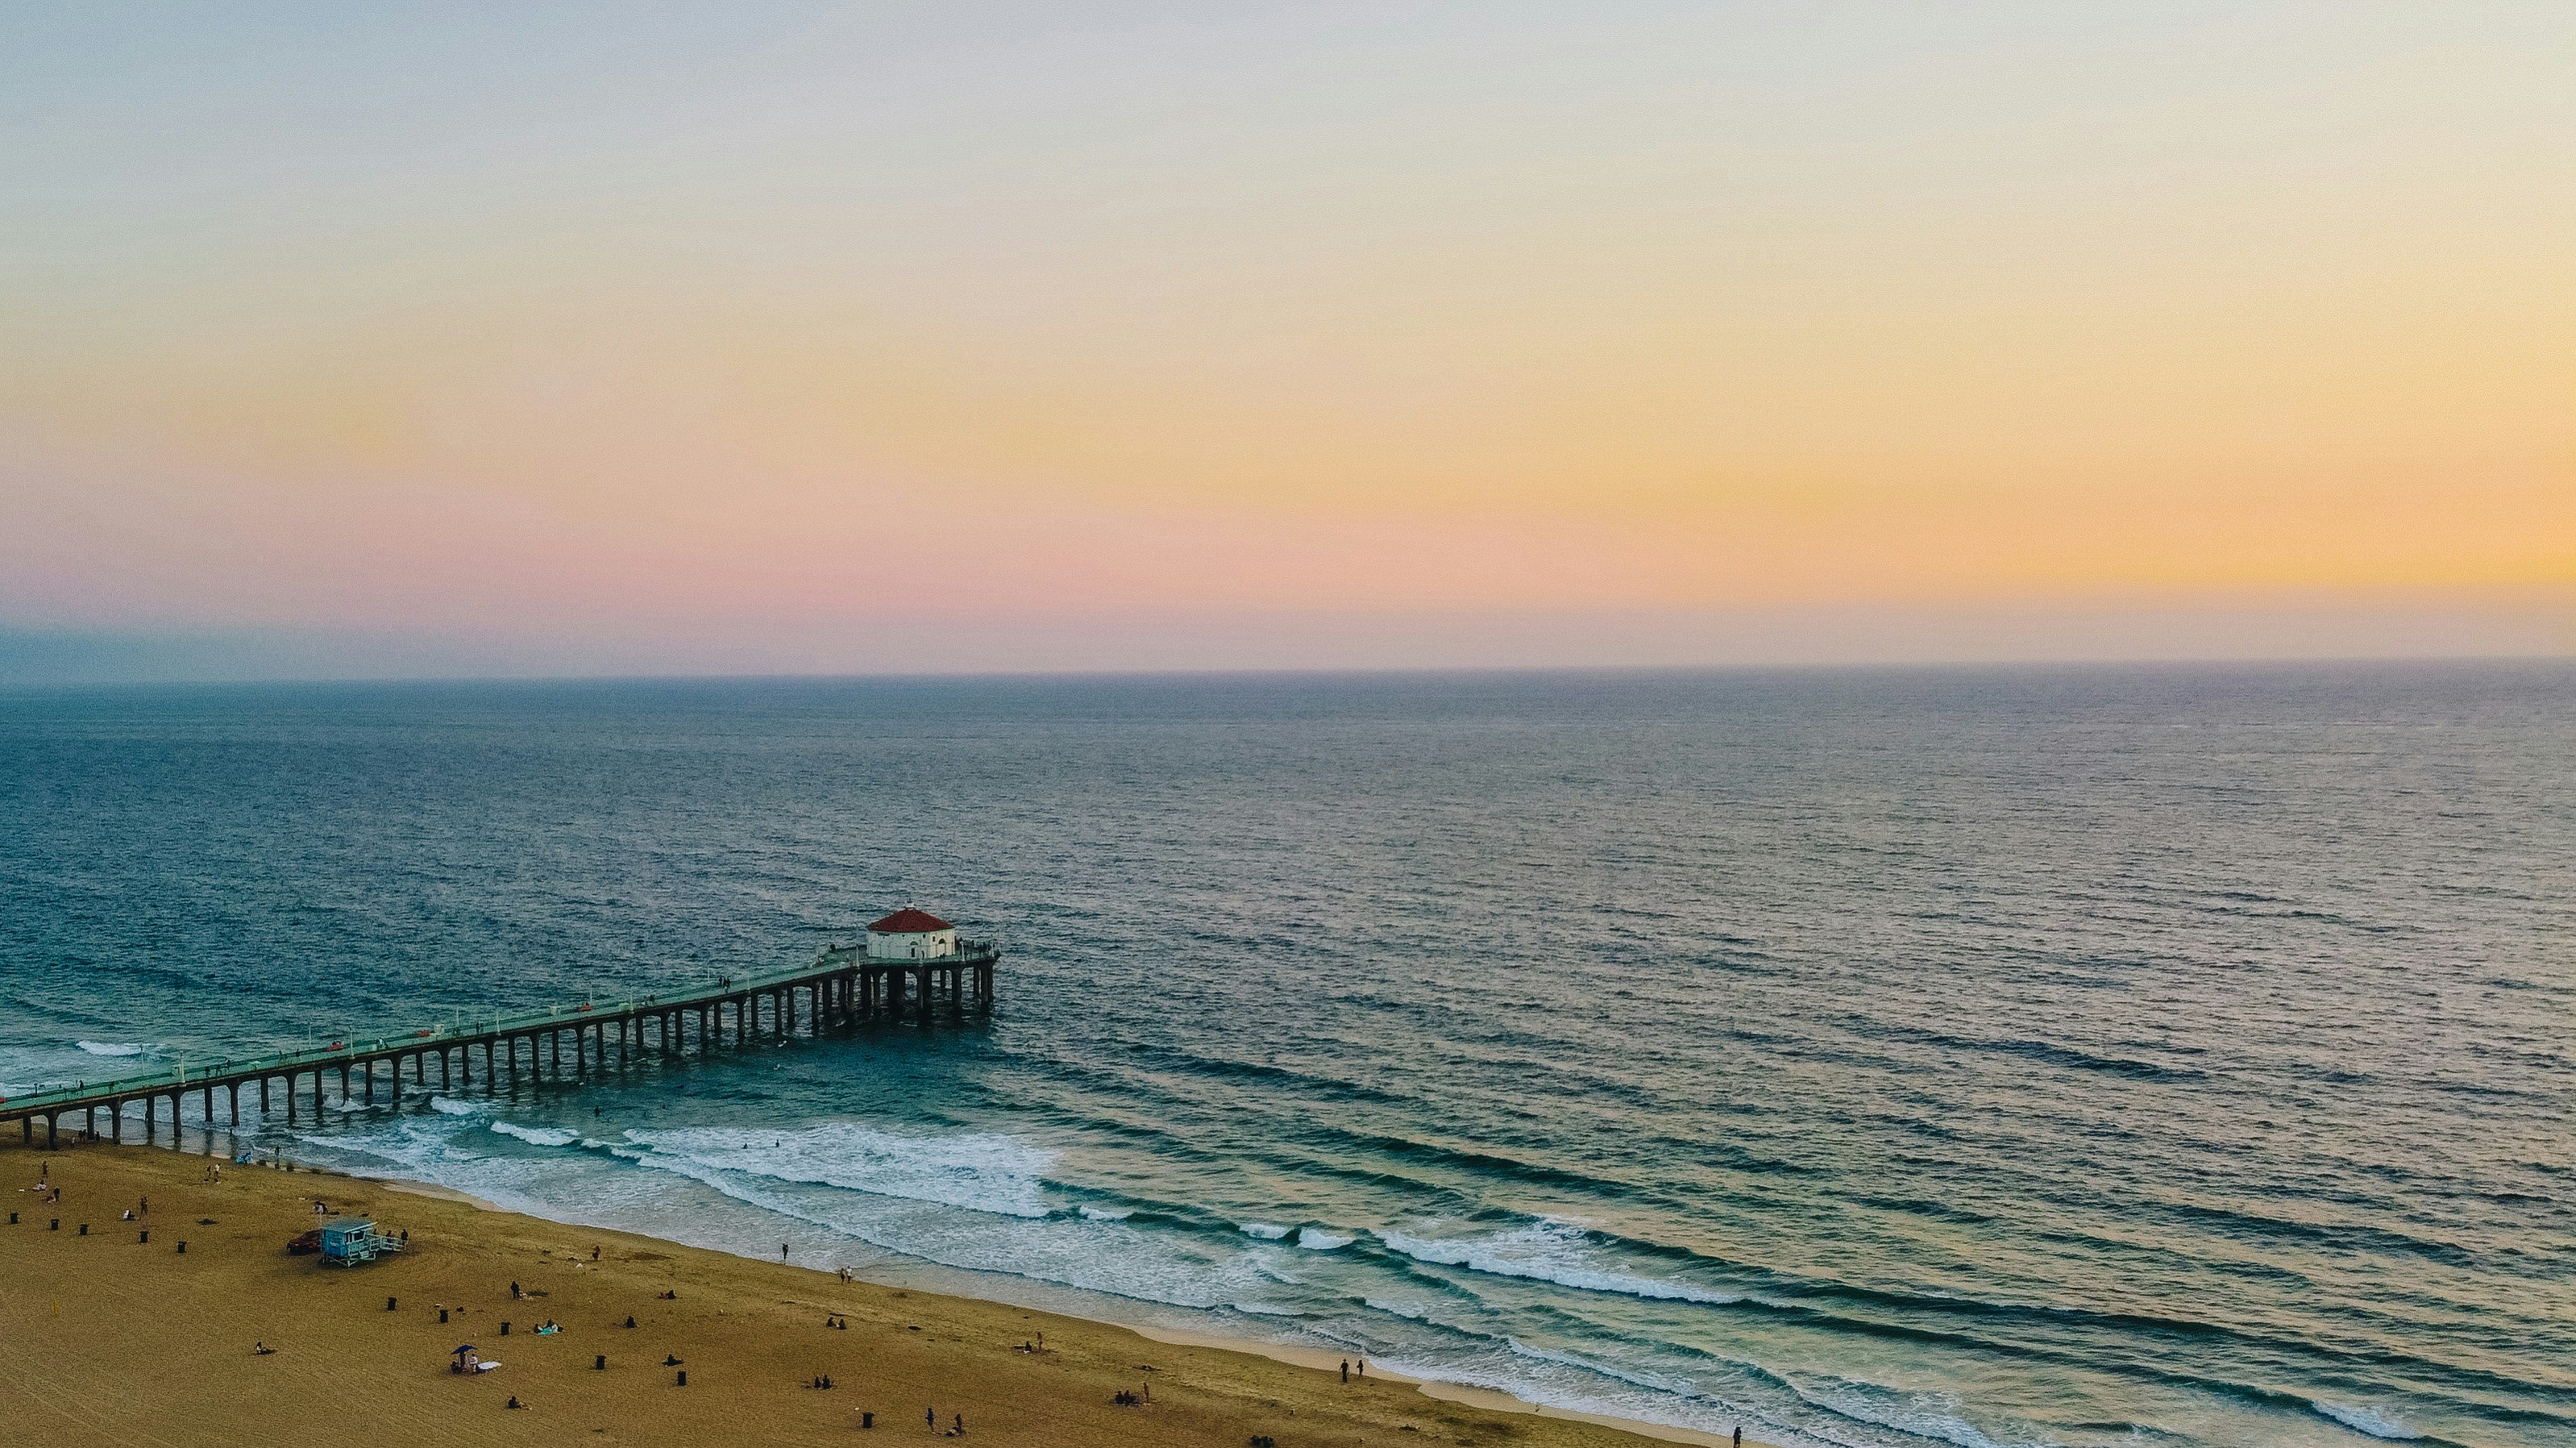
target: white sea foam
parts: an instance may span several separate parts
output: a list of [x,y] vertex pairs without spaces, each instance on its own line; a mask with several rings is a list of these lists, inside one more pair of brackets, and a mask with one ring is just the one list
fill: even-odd
[[1547,1220],[1514,1231],[1483,1239],[1424,1239],[1382,1229],[1374,1234],[1391,1249],[1429,1264],[1461,1266],[1490,1274],[1546,1281],[1579,1289],[1654,1299],[1720,1304],[1738,1301],[1741,1297],[1670,1280],[1602,1270],[1582,1229],[1569,1223]]
[[[604,1152],[519,1152],[491,1148],[486,1122],[425,1114],[390,1117],[326,1144],[390,1161],[511,1208],[566,1220],[630,1226],[622,1205],[644,1206],[659,1196],[648,1179],[669,1171],[757,1209],[923,1260],[1187,1308],[1230,1308],[1284,1329],[1312,1314],[1293,1286],[1271,1287],[1280,1255],[1259,1238],[1175,1251],[1166,1234],[1080,1212],[1036,1211],[1050,1154],[1018,1138],[854,1133],[848,1128],[718,1132],[636,1131]],[[1514,1348],[1517,1367],[1469,1365],[1435,1355],[1417,1362],[1389,1344],[1369,1355],[1393,1371],[1499,1388],[1562,1406],[1706,1428],[1698,1409],[1637,1396],[1631,1381]],[[1028,1213],[953,1212],[933,1197],[875,1191],[820,1191],[813,1178],[884,1165],[888,1158],[917,1173],[940,1164],[969,1167],[961,1181],[974,1191],[990,1191],[1017,1166]],[[696,1211],[645,1227],[687,1241],[766,1257],[780,1238],[776,1225],[752,1226]],[[1396,1294],[1368,1304],[1382,1312],[1437,1324],[1438,1305]],[[614,1190],[615,1157],[653,1168]],[[1823,1446],[1774,1431],[1770,1441]],[[850,1149],[853,1141],[868,1142],[875,1155]]]
[[2421,1432],[2381,1410],[2368,1407],[2315,1400],[2310,1405],[2316,1412],[2354,1430],[2379,1439],[2396,1441],[2415,1440],[2424,1436]]
[[850,1122],[794,1129],[697,1128],[629,1131],[628,1139],[649,1149],[642,1164],[707,1179],[705,1173],[733,1173],[911,1199],[1010,1216],[1034,1218],[1048,1215],[1042,1184],[1054,1154],[1022,1139],[998,1133],[910,1135],[881,1131]]
[[1264,1240],[1283,1240],[1289,1235],[1292,1229],[1286,1226],[1256,1222],[1239,1223],[1239,1230],[1245,1235]]
[[1656,1391],[1687,1397],[1696,1395],[1695,1386],[1686,1380],[1663,1375],[1619,1369],[1580,1355],[1531,1345],[1517,1338],[1507,1337],[1505,1341],[1508,1350],[1519,1356],[1574,1368]]
[[74,1043],[78,1050],[93,1055],[109,1057],[131,1057],[146,1054],[154,1048],[147,1044],[109,1043],[82,1040]]
[[493,1108],[487,1103],[455,1100],[433,1095],[428,1102],[433,1111],[450,1116],[477,1116],[488,1114]]
[[0,1097],[46,1089],[46,1083],[59,1079],[58,1071],[51,1062],[41,1061],[34,1052],[0,1050]]
[[546,1159],[514,1154],[487,1154],[474,1148],[480,1132],[458,1135],[450,1124],[430,1117],[384,1118],[370,1130],[296,1133],[293,1139],[331,1153],[349,1153],[362,1160],[341,1163],[355,1175],[369,1177],[392,1172],[445,1185],[490,1201],[506,1209],[541,1216],[550,1212],[542,1195],[529,1189],[539,1187],[556,1168]]
[[[1146,1302],[1189,1308],[1219,1308],[1262,1292],[1263,1279],[1248,1251],[1210,1257],[1174,1252],[1161,1234],[1121,1223],[1070,1221],[1034,1200],[1039,1184],[1032,1181],[1027,1212],[950,1211],[946,1202],[866,1190],[826,1191],[804,1181],[715,1167],[666,1150],[649,1151],[641,1165],[682,1176],[759,1210],[943,1266],[1006,1274]],[[770,1226],[703,1229],[695,1217],[677,1235],[678,1239],[764,1257],[778,1239]],[[749,1132],[761,1145],[775,1152],[780,1133]],[[1011,1142],[1023,1152],[1037,1151],[1025,1143]]]
[[1104,1208],[1086,1205],[1077,1208],[1080,1215],[1087,1219],[1095,1221],[1124,1221],[1133,1215],[1133,1209]]
[[571,1145],[579,1139],[579,1133],[568,1128],[530,1127],[496,1119],[488,1126],[491,1131],[516,1138],[536,1145],[549,1147]]
[[2044,1444],[2025,1440],[2009,1442],[1994,1439],[1961,1415],[1961,1400],[1950,1394],[1917,1392],[1854,1379],[1832,1378],[1823,1384],[1797,1381],[1783,1373],[1775,1377],[1803,1400],[1842,1417],[1965,1448],[2047,1448]]
[[1299,1231],[1296,1242],[1297,1247],[1320,1252],[1330,1252],[1351,1244],[1356,1239],[1352,1236],[1334,1233],[1308,1225]]

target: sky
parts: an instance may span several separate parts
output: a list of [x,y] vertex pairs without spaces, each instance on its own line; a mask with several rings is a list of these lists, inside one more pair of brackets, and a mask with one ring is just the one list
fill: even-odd
[[0,679],[1647,664],[2576,653],[2576,6],[2324,4],[780,5],[11,6],[0,18]]

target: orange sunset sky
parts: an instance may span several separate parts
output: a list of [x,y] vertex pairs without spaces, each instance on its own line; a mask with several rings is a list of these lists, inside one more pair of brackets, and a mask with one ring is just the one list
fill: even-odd
[[2576,652],[2576,7],[2533,5],[1602,5],[1568,6],[57,7],[0,17],[0,668],[149,675],[927,670]]

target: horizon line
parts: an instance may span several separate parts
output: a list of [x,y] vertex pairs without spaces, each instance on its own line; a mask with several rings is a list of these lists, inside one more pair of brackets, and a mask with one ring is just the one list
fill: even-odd
[[21,695],[295,687],[388,688],[452,685],[521,685],[528,686],[751,683],[933,683],[1187,680],[1601,677],[1903,673],[2210,670],[2239,672],[2414,667],[2576,667],[2576,653],[2407,654],[1915,659],[1714,662],[1708,663],[1283,665],[1218,667],[917,670],[882,670],[284,675],[226,678],[133,678],[23,683],[0,677],[0,694]]

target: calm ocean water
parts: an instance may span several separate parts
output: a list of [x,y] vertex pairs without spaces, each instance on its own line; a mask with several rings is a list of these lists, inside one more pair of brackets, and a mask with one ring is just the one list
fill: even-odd
[[307,1158],[431,1178],[526,1210],[1051,1307],[1333,1349],[1545,1401],[1804,1445],[2576,1443],[2576,667],[2501,665],[1598,676],[312,687],[0,696],[0,1083],[96,1078],[149,1062],[650,990],[801,960],[885,908],[916,901],[1007,944],[998,1015],[973,1029],[878,1028],[583,1084],[379,1107],[257,1138]]

